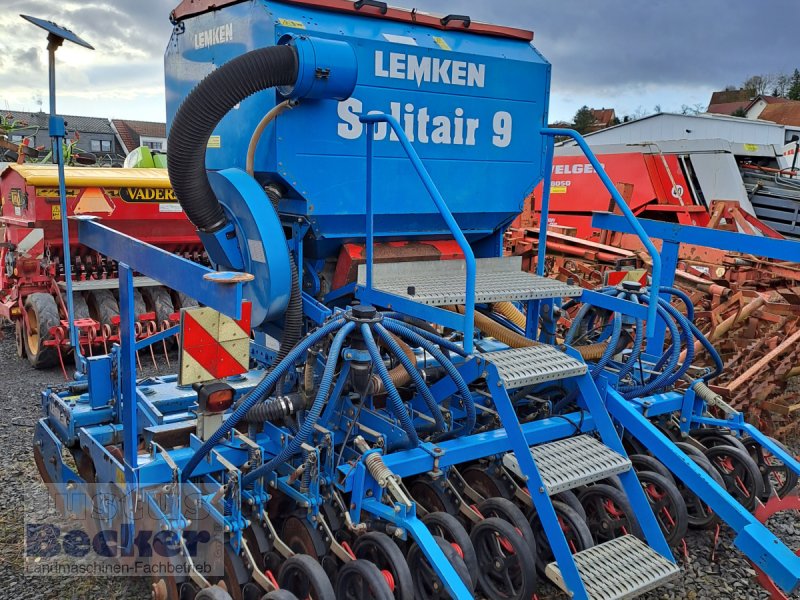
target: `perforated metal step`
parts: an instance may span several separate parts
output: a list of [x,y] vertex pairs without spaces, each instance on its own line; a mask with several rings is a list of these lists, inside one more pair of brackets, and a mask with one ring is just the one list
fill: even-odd
[[587,370],[586,364],[568,356],[554,347],[543,344],[535,346],[483,353],[481,357],[494,364],[507,389],[513,389],[544,382],[557,380],[584,374]]
[[[632,598],[657,587],[679,574],[680,570],[678,566],[664,558],[640,540],[632,535],[627,535],[574,554],[574,559],[586,589],[589,598],[595,600],[614,600]],[[555,562],[547,565],[546,576],[564,591],[568,592],[559,567]]]
[[[373,268],[373,287],[378,290],[432,306],[464,304],[466,300],[466,272],[465,261],[459,260],[423,261],[375,264]],[[488,303],[504,301],[516,301],[579,296],[582,292],[581,288],[552,279],[538,276],[522,271],[520,257],[477,259],[475,302]],[[364,285],[366,278],[366,265],[359,265],[359,284]]]
[[[615,452],[593,437],[586,435],[579,435],[532,447],[531,451],[548,493],[552,495],[606,478],[629,470],[631,466],[629,459]],[[503,456],[503,465],[522,479],[523,474],[516,457],[512,452]]]

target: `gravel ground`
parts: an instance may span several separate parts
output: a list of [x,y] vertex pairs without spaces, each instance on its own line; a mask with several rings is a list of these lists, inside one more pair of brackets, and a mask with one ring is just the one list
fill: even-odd
[[[4,328],[0,346],[0,599],[141,599],[150,597],[149,582],[142,578],[109,577],[105,578],[79,578],[25,577],[22,572],[24,492],[41,484],[31,453],[33,425],[39,417],[40,406],[39,393],[46,385],[63,383],[61,370],[35,371],[15,355],[12,329]],[[646,596],[649,600],[706,599],[766,600],[770,596],[757,585],[752,568],[732,546],[732,536],[723,529],[714,557],[712,551],[713,538],[710,532],[691,532],[687,540],[691,560],[681,563],[684,568],[680,578]],[[783,514],[772,519],[773,531],[795,548],[800,548],[800,522],[794,514]],[[549,585],[542,584],[539,596],[542,600],[566,597],[555,593]]]

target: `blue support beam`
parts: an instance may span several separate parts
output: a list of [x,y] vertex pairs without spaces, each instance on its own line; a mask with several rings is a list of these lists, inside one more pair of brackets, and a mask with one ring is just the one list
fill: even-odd
[[127,264],[132,271],[144,274],[177,291],[181,292],[234,319],[241,319],[241,308],[243,297],[243,283],[238,281],[222,282],[209,280],[204,277],[217,272],[208,268],[109,228],[90,217],[77,217],[79,242],[118,262]]

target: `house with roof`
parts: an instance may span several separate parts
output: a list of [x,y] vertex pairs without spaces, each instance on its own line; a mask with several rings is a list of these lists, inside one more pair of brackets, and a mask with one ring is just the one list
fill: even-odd
[[728,90],[713,92],[706,112],[711,114],[732,115],[741,109],[741,111],[745,111],[749,107],[753,100],[753,90],[747,89],[740,89],[738,90]]
[[757,117],[760,120],[773,122],[791,128],[796,129],[800,128],[800,101],[786,100],[782,102],[770,104],[764,107]]
[[745,116],[749,119],[758,119],[768,105],[789,103],[793,101],[786,98],[774,96],[760,95],[751,101],[750,105],[745,110]]
[[594,117],[594,122],[588,128],[589,133],[601,130],[617,124],[619,122],[616,116],[614,108],[602,108],[600,109],[591,109],[592,114]]
[[157,151],[166,152],[167,146],[166,124],[157,122],[116,119],[112,119],[111,124],[117,134],[126,154],[141,146],[144,146]]
[[[86,155],[102,165],[121,166],[125,153],[115,131],[108,119],[71,115],[63,115],[66,122],[67,138],[76,141],[76,146],[80,154]],[[6,122],[16,123],[15,127],[8,133],[8,142],[21,143],[27,139],[29,148],[42,148],[43,155],[50,151],[49,113],[6,110],[0,112]]]

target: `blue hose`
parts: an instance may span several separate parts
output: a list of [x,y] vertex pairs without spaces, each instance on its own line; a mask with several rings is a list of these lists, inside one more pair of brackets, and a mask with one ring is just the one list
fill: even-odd
[[419,372],[416,365],[411,361],[397,342],[392,336],[380,323],[376,323],[374,328],[381,340],[385,343],[400,362],[411,377],[436,423],[436,430],[442,432],[446,431],[447,427],[440,409],[424,379]]
[[327,400],[335,373],[342,347],[347,337],[355,327],[355,322],[347,322],[341,326],[334,339],[328,353],[328,357],[319,386],[317,395],[296,436],[286,445],[268,462],[248,473],[242,479],[242,484],[246,486],[250,484],[260,477],[275,470],[280,464],[284,463],[300,450],[311,435]]
[[620,337],[622,329],[622,320],[621,315],[617,312],[613,312],[613,324],[611,337],[600,359],[592,369],[591,374],[593,378],[598,376],[614,356]]
[[[644,340],[644,325],[642,319],[637,318],[635,321],[636,329],[632,351],[627,360],[620,370],[617,375],[620,381],[632,371],[642,352]],[[638,297],[635,293],[630,295],[632,302],[639,303]]]
[[689,369],[694,358],[694,341],[690,324],[687,318],[668,302],[658,297],[659,305],[669,312],[676,320],[679,323],[686,346],[686,356],[684,361],[677,373],[675,374],[673,383],[682,377]]
[[679,289],[671,287],[659,287],[659,293],[666,293],[678,297],[682,301],[686,308],[686,316],[689,321],[693,321],[695,316],[694,307],[689,296]]
[[466,358],[467,354],[462,347],[455,343],[445,339],[437,335],[415,326],[389,317],[384,316],[384,324],[395,323],[417,334],[424,339],[429,341],[441,347]]
[[383,324],[386,329],[407,340],[413,344],[422,348],[433,356],[446,371],[458,388],[465,409],[466,419],[460,428],[451,431],[449,438],[471,433],[475,425],[476,417],[474,401],[467,385],[457,368],[453,364],[433,343],[404,324],[390,319],[385,319]]
[[400,422],[402,428],[406,433],[412,447],[416,447],[420,444],[417,433],[410,415],[390,377],[368,323],[362,323],[360,328],[361,334],[366,344],[367,349],[372,360],[373,368],[377,373],[384,385],[391,411]]
[[312,346],[329,334],[343,327],[344,323],[342,317],[328,323],[311,334],[301,342],[279,363],[250,391],[239,405],[223,424],[195,453],[186,464],[182,471],[182,481],[187,481],[199,463],[218,442],[245,417],[248,411],[261,400],[263,395],[273,388],[284,373]]

